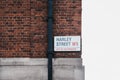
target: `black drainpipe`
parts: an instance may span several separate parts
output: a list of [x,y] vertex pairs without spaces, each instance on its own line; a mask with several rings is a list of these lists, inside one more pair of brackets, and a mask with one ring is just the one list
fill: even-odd
[[48,57],[48,80],[52,80],[52,64],[53,50],[53,16],[52,12],[53,12],[52,6],[53,2],[52,0],[48,0],[48,49],[47,53]]

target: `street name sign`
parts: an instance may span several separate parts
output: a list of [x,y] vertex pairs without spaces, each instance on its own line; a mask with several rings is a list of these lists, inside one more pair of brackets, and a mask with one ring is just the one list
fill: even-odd
[[80,45],[81,40],[80,42],[80,36],[54,36],[54,51],[80,51],[80,47],[81,43]]

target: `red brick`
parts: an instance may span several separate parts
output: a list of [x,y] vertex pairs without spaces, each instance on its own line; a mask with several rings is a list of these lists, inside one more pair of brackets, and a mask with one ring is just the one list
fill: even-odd
[[[47,0],[0,0],[0,57],[32,57],[43,58],[47,57],[47,15],[48,11]],[[58,36],[81,35],[81,0],[53,0],[53,16],[54,20],[53,25],[53,36]],[[79,57],[81,56],[81,52],[55,52],[54,55],[54,57]]]

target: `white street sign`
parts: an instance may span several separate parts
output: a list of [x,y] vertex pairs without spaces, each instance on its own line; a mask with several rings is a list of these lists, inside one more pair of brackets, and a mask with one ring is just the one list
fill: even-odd
[[80,41],[80,36],[54,36],[54,51],[80,51],[80,44],[81,46]]

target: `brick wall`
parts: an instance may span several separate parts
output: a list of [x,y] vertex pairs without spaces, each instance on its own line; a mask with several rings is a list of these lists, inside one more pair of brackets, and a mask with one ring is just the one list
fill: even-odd
[[[47,0],[0,0],[0,57],[47,57],[46,52],[47,54]],[[75,35],[81,35],[81,0],[53,0],[53,16],[54,20],[53,27],[54,27],[53,32],[54,36],[58,36]],[[79,57],[81,56],[81,52],[55,52],[54,55],[54,57]]]

